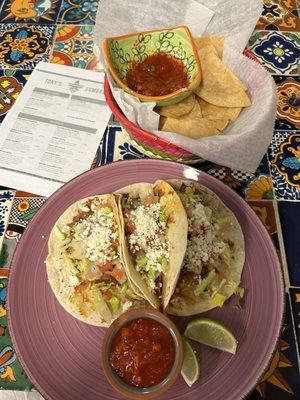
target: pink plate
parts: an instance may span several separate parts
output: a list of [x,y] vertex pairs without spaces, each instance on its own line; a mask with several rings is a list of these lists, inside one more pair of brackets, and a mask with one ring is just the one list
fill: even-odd
[[[184,165],[166,161],[149,159],[118,162],[92,170],[76,178],[53,194],[32,220],[25,231],[15,253],[11,267],[8,290],[9,326],[15,350],[28,376],[44,397],[50,400],[91,400],[120,399],[119,395],[115,392],[105,379],[99,357],[99,351],[104,329],[90,326],[77,320],[64,311],[55,298],[48,283],[44,263],[47,253],[47,242],[54,223],[67,207],[78,199],[97,194],[112,192],[118,188],[139,181],[153,182],[159,178],[181,178],[197,180],[213,190],[235,214],[241,225],[245,236],[246,246],[246,261],[243,273],[242,283],[246,290],[245,309],[241,311],[233,307],[234,299],[229,300],[222,309],[216,309],[206,314],[227,324],[237,336],[239,343],[237,354],[233,356],[204,346],[199,347],[201,363],[201,379],[189,389],[181,377],[162,399],[218,400],[237,400],[243,398],[252,390],[267,366],[276,344],[280,330],[284,306],[284,296],[282,276],[277,256],[269,235],[255,214],[243,200],[229,188],[211,176]],[[183,328],[187,319],[176,318],[176,322]]]

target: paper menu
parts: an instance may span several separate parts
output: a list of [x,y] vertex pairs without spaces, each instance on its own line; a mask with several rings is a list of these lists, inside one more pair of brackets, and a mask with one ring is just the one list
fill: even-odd
[[79,174],[89,169],[107,125],[111,113],[105,101],[103,90],[104,73],[85,70],[59,65],[41,62],[35,68],[22,92],[0,127],[0,184],[42,195],[49,196],[62,185]]

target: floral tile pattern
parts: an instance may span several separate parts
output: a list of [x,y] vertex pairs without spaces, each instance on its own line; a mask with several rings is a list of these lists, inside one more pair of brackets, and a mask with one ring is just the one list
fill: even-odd
[[100,146],[94,160],[92,167],[99,166],[111,162],[122,160],[137,158],[148,158],[146,155],[141,153],[131,141],[127,133],[117,126],[110,125],[107,129],[100,144]]
[[2,245],[3,241],[8,222],[14,196],[14,191],[13,191],[7,190],[9,191],[0,191],[0,251],[1,253]]
[[300,49],[300,43],[299,45],[300,38],[299,33],[293,32],[294,33],[280,32],[256,31],[251,37],[247,48],[252,51],[261,63],[263,65],[273,74],[297,74],[297,63],[299,59]]
[[89,25],[94,25],[98,6],[99,0],[63,0],[63,3],[59,15],[58,19],[58,23],[67,24]]
[[[1,339],[0,344],[0,389],[29,390],[33,388],[32,384],[25,374],[17,358],[14,350],[12,346],[11,340],[8,329],[7,314],[5,302],[6,301],[8,277],[4,278],[0,278],[0,335]],[[1,261],[0,263],[0,272],[1,270]]]
[[93,51],[93,42],[92,38],[93,28],[92,26],[81,26],[64,25],[58,27],[57,30],[51,61],[54,63],[72,66],[80,68],[93,69],[96,64],[96,60]]
[[7,69],[12,69],[19,68],[29,70],[34,68],[39,61],[48,61],[53,37],[54,36],[55,26],[53,25],[4,24],[0,24],[0,68]]
[[20,23],[29,22],[32,24],[37,23],[50,24],[56,21],[61,4],[63,0],[4,0],[1,12],[0,13],[0,20],[3,22],[22,22]]
[[279,259],[281,260],[281,252],[279,243],[277,227],[275,214],[273,202],[264,200],[260,201],[255,201],[249,200],[251,201],[247,201],[249,206],[250,206],[260,219],[270,235],[276,248]]
[[300,133],[285,131],[275,131],[272,142],[269,148],[269,157],[274,188],[275,197],[281,199],[300,200]]
[[11,211],[10,220],[10,224],[17,224],[26,227],[27,225],[38,210],[43,204],[46,199],[42,197],[15,197]]
[[277,118],[275,124],[275,129],[280,129],[295,130],[300,129],[300,81],[299,77],[283,76],[275,76],[274,78],[277,85],[278,106],[277,107]]
[[256,29],[261,30],[270,30],[275,31],[279,30],[286,31],[300,31],[300,23],[298,17],[297,0],[264,0],[264,8],[261,16],[256,26]]
[[0,70],[0,122],[2,122],[5,116],[12,106],[13,105],[30,76],[30,71],[22,70]]

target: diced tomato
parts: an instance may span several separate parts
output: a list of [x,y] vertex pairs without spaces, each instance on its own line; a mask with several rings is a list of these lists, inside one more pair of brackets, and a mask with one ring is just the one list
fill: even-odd
[[153,204],[155,199],[154,200],[154,196],[153,194],[149,194],[145,200],[145,205],[149,205]]
[[226,273],[222,272],[220,272],[219,271],[218,276],[220,280],[227,279],[227,277]]
[[81,284],[76,287],[75,286],[75,290],[77,293],[81,293],[88,288],[89,284],[90,283],[83,283]]
[[119,246],[119,239],[117,238],[112,240],[112,244],[114,248],[118,248]]
[[200,234],[201,236],[205,236],[206,234],[207,229],[205,225],[203,224],[201,224],[200,227]]
[[112,295],[112,293],[109,289],[104,292],[103,293],[103,299],[106,301],[110,299]]
[[127,219],[125,223],[125,230],[126,234],[130,234],[134,232],[136,229],[136,227],[133,221],[129,219]]
[[99,267],[101,272],[106,273],[109,271],[111,271],[113,268],[113,263],[112,261],[108,261],[105,263],[100,265]]
[[124,279],[125,275],[124,271],[121,269],[115,269],[111,271],[107,271],[106,273],[114,278],[118,281],[120,282]]

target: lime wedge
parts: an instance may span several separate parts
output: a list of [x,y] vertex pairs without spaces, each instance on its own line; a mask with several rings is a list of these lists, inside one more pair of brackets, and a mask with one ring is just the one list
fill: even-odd
[[183,378],[189,387],[191,387],[192,386],[194,382],[198,380],[200,375],[200,368],[198,359],[195,351],[190,342],[187,338],[183,336],[182,339],[183,339],[184,351],[184,358],[183,365],[181,370],[181,374]]
[[237,345],[238,344],[237,340],[231,331],[223,324],[215,320],[208,318],[199,318],[192,321],[187,325],[184,335],[191,339],[214,348],[234,354],[236,353]]

